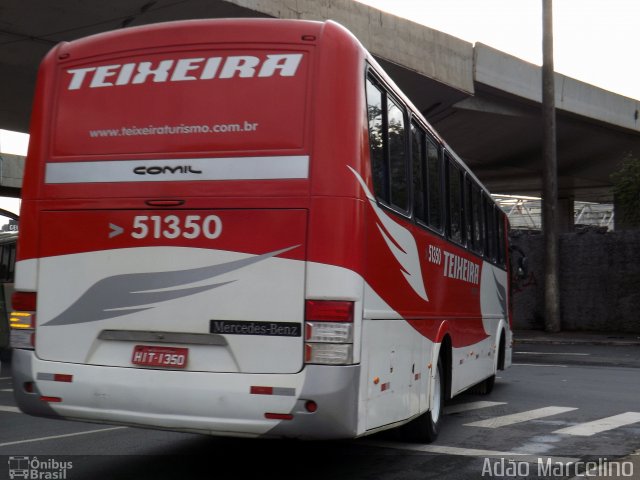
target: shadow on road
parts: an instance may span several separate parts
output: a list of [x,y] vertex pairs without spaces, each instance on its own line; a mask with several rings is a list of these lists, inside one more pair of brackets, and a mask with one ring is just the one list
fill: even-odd
[[[362,445],[352,441],[313,442],[280,440],[228,439],[201,437],[187,441],[179,449],[173,448],[165,455],[141,456],[107,456],[75,457],[70,460],[74,462],[73,473],[69,478],[90,478],[94,480],[151,480],[199,478],[219,479],[228,476],[232,478],[268,478],[343,479],[347,480],[384,478],[389,479],[425,478],[425,471],[435,475],[431,455],[405,453]],[[456,461],[437,464],[440,473],[456,469]],[[373,435],[372,440],[381,438]]]

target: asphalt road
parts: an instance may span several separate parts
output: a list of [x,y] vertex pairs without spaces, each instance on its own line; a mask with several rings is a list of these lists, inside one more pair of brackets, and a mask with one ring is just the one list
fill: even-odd
[[391,434],[376,435],[352,441],[324,442],[271,441],[215,438],[197,435],[41,419],[17,413],[13,399],[11,382],[5,364],[0,375],[0,479],[9,477],[9,467],[22,458],[41,461],[40,474],[63,472],[66,479],[146,479],[231,478],[264,477],[318,479],[375,479],[394,480],[514,478],[570,479],[584,473],[585,464],[574,465],[569,462],[593,461],[622,476],[607,475],[601,478],[640,478],[639,456],[628,456],[640,450],[640,346],[558,345],[516,345],[513,367],[499,375],[493,394],[486,396],[462,394],[448,405],[439,440],[431,445],[402,443]]

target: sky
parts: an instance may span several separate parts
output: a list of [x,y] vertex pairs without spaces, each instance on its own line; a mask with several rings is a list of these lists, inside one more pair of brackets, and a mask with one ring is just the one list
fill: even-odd
[[[553,4],[554,10],[554,59],[555,71],[630,98],[640,99],[640,0],[555,0]],[[360,2],[445,32],[472,43],[480,42],[538,65],[542,64],[542,0],[359,0]],[[0,152],[26,155],[28,136],[0,130]]]

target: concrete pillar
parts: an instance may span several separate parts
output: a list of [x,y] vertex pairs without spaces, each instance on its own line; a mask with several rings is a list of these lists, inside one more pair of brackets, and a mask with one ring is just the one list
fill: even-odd
[[640,226],[634,224],[633,219],[632,221],[633,215],[627,214],[628,205],[624,205],[623,203],[617,201],[616,197],[614,195],[613,215],[614,213],[614,230],[618,231],[640,229]]
[[5,190],[5,189],[14,190],[19,194],[20,189],[22,186],[24,171],[24,165],[25,157],[18,155],[0,153],[0,189]]
[[569,233],[574,231],[574,206],[575,200],[573,196],[568,196],[570,197],[558,198],[558,203],[557,224],[559,233]]

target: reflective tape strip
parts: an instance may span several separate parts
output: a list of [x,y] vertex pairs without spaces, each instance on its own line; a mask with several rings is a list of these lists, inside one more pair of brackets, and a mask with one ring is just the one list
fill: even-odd
[[54,162],[46,164],[45,184],[141,182],[160,181],[164,182],[181,181],[238,180],[303,179],[309,177],[309,156],[283,156],[175,159],[91,161],[69,162]]
[[257,386],[252,386],[250,389],[250,394],[263,395],[292,396],[295,396],[295,388],[283,387]]

